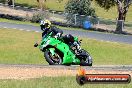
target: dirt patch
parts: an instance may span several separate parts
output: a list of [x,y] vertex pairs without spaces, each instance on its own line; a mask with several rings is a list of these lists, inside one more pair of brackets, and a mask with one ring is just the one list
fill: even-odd
[[72,75],[72,76],[76,74],[76,71],[74,70],[60,69],[46,68],[24,68],[10,67],[2,67],[4,68],[0,68],[0,79],[22,79],[35,78],[39,78],[45,76],[51,77],[62,76],[67,76]]
[[[32,67],[34,68],[29,68],[23,67],[25,68],[17,67],[0,67],[0,79],[23,79],[38,78],[46,76],[49,77],[65,76],[75,76],[78,72],[78,70],[65,69],[61,69],[57,68],[56,69],[50,68],[38,68]],[[130,74],[132,77],[132,71],[112,71],[96,70],[87,70],[86,73],[91,74]]]
[[26,17],[29,16],[27,17],[32,17],[33,16],[33,12],[25,11],[21,10],[17,10],[12,8],[1,6],[0,9],[1,14],[6,14],[14,16]]

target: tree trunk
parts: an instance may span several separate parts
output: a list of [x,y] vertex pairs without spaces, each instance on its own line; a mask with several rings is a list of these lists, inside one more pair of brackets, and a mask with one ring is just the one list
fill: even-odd
[[115,33],[116,32],[117,33],[122,33],[122,32],[124,28],[124,20],[117,20],[116,29]]
[[36,1],[39,3],[39,0]]
[[[130,0],[129,1],[128,0],[126,1],[126,0],[124,0],[124,2],[123,2],[123,0],[117,0],[117,7],[118,7],[118,19],[117,19],[116,31],[117,33],[122,33],[123,30],[124,29],[124,22],[125,22],[126,15],[128,11],[129,6],[131,3]],[[123,3],[125,4],[123,5]],[[125,3],[124,2],[125,2]]]
[[38,7],[42,10],[43,10],[47,9],[45,4],[46,0],[37,0],[38,4]]
[[115,32],[118,33],[122,33],[123,29],[124,29],[124,25],[125,15],[123,7],[120,5],[118,5],[118,16],[116,25],[116,29]]
[[8,0],[8,5],[13,5],[13,1],[12,0]]

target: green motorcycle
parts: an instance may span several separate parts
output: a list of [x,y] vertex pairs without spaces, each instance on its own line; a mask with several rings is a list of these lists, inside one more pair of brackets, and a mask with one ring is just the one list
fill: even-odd
[[77,42],[79,46],[74,45],[72,46],[67,45],[69,44],[64,43],[63,39],[59,39],[52,37],[52,32],[48,34],[47,34],[43,40],[41,41],[40,45],[36,44],[34,45],[35,47],[39,46],[39,48],[43,53],[44,51],[44,56],[47,62],[51,65],[75,65],[88,66],[92,66],[92,58],[88,52],[83,49],[80,48],[78,51],[77,47],[79,47],[81,42],[80,40],[79,42],[77,37],[74,37]]

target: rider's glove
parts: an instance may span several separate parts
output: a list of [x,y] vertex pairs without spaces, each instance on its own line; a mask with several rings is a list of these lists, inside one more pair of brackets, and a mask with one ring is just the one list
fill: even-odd
[[59,37],[55,35],[54,38],[58,39],[57,38]]
[[80,45],[76,42],[72,43],[77,47],[77,50],[81,50],[81,49]]
[[40,25],[43,25],[44,23],[44,21],[42,19],[40,22]]
[[56,38],[61,37],[61,33],[57,33],[54,37]]
[[55,34],[59,37],[61,37],[61,33],[59,33]]

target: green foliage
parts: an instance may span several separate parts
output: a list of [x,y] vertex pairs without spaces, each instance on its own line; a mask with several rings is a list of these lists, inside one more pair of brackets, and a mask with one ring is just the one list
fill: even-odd
[[0,0],[0,3],[5,3],[7,1],[5,0]]
[[95,15],[95,11],[91,6],[91,0],[69,0],[65,8],[65,12],[73,14],[85,15],[92,16],[97,16]]
[[35,13],[32,18],[31,21],[32,22],[36,22],[36,23],[40,21],[42,19],[43,19],[42,15],[40,14]]
[[104,9],[108,10],[112,7],[116,5],[116,4],[115,0],[95,0],[98,5],[99,3],[99,6],[104,8]]
[[[73,24],[74,22],[74,25],[78,25],[82,26],[84,21],[89,17],[86,16],[91,16],[96,17],[95,11],[94,8],[91,7],[91,0],[69,0],[67,4],[66,3],[65,12],[69,14],[67,14],[67,19],[70,24]],[[79,16],[81,15],[86,15],[84,16]],[[77,14],[76,16],[74,15]]]
[[38,12],[39,13],[34,13],[32,19],[31,17],[31,22],[39,23],[38,22],[43,19],[48,19],[49,17],[49,13],[45,11],[40,12],[42,11]]

